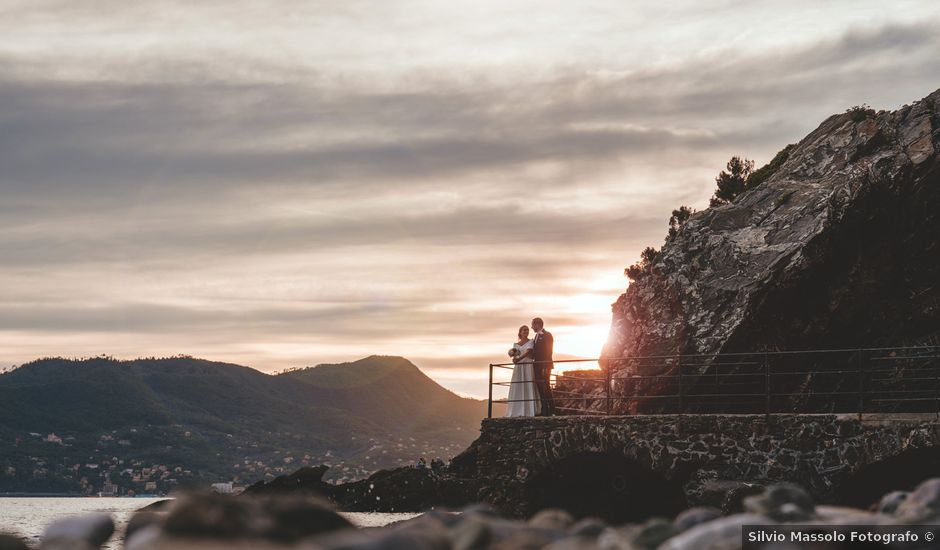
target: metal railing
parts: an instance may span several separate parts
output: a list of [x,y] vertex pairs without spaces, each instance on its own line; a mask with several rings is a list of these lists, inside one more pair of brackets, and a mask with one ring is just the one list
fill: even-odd
[[[940,346],[869,348],[763,352],[557,360],[550,381],[556,409],[562,414],[672,414],[695,413],[825,413],[932,412],[940,414]],[[515,367],[513,363],[489,364],[488,417],[492,418],[494,405],[539,401],[535,399],[510,398],[511,387],[524,381],[510,379]],[[589,370],[567,371],[558,367],[591,363],[602,367]],[[507,395],[494,398],[494,390]]]

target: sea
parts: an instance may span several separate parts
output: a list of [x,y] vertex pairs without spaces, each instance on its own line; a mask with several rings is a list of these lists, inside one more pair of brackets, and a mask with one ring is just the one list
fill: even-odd
[[[0,532],[16,535],[25,538],[29,544],[38,544],[44,528],[57,520],[92,513],[102,512],[110,514],[114,518],[117,528],[115,534],[104,548],[117,550],[122,547],[123,529],[133,512],[147,505],[166,498],[116,498],[20,497],[1,497],[0,502]],[[360,527],[376,527],[415,517],[420,514],[412,513],[351,513],[341,513],[352,523]]]

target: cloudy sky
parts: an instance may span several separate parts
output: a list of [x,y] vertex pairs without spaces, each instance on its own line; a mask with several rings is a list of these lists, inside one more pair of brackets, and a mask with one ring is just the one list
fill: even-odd
[[893,109],[940,88],[940,3],[930,0],[864,1],[553,1],[425,0],[308,2],[0,0],[0,368],[48,355],[132,357],[181,353],[244,364],[266,371],[383,354],[405,355],[446,386],[464,394],[485,395],[486,363],[503,359],[518,326],[537,314],[545,318],[560,354],[595,356],[606,336],[611,304],[627,285],[622,272],[646,245],[660,245],[670,211],[681,204],[705,207],[716,174],[732,154],[747,155],[761,164],[834,113],[856,104]]

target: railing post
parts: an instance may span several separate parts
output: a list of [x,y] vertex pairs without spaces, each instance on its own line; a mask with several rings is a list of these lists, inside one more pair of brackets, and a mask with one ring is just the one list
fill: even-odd
[[492,418],[493,398],[493,364],[489,364],[489,369],[488,404],[487,418]]
[[639,380],[641,380],[638,375],[632,375],[632,394],[630,407],[638,412],[639,412],[638,403],[639,387],[638,389]]
[[683,379],[681,360],[681,355],[676,356],[676,364],[678,375],[678,388],[679,410],[679,414],[683,414],[684,412]]
[[865,389],[864,384],[863,363],[862,358],[862,349],[856,349],[857,357],[857,366],[859,382],[858,397],[858,420],[861,422],[864,408],[864,393]]
[[764,352],[763,355],[763,362],[765,378],[765,418],[768,422],[771,412],[771,386],[770,365],[768,353]]
[[608,364],[605,370],[605,384],[606,406],[606,414],[610,416],[612,411],[611,392],[612,387],[611,372],[611,366],[612,365]]
[[[935,414],[937,418],[940,418],[940,385],[937,384],[938,380],[936,367],[931,372],[931,378],[934,385],[935,401]],[[936,353],[936,351],[932,349],[931,353]],[[910,359],[908,359],[908,364],[910,364]]]

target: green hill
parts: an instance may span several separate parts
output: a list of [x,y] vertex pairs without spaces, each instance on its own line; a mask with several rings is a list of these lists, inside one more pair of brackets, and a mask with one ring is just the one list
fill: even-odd
[[283,374],[306,383],[322,393],[321,404],[337,408],[347,407],[358,416],[373,420],[385,428],[394,428],[398,433],[410,435],[433,434],[463,442],[464,438],[459,432],[477,433],[481,419],[485,412],[483,402],[456,396],[423,374],[415,365],[401,357],[373,356],[351,363],[319,366]]
[[[451,456],[467,445],[475,436],[485,410],[483,402],[460,397],[438,385],[405,358],[372,356],[352,363],[319,366],[271,376],[243,366],[184,357],[122,361],[105,358],[74,360],[57,358],[37,360],[0,376],[0,492],[31,490],[73,490],[77,482],[83,492],[103,484],[104,460],[110,472],[166,465],[174,474],[163,478],[158,490],[170,489],[174,483],[223,481],[234,478],[248,482],[294,469],[298,464],[327,462],[334,466],[328,477],[349,479],[363,476],[377,469],[399,465],[423,455]],[[86,484],[80,484],[85,464],[100,464]],[[43,441],[32,433],[44,437],[52,433],[67,439],[60,444]]]

